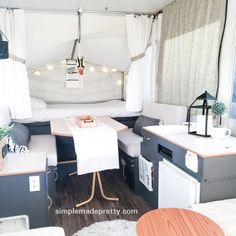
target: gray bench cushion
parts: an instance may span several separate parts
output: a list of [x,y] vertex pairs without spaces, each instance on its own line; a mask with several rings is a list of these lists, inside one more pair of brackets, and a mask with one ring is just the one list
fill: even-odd
[[48,166],[57,166],[57,156],[56,145],[55,136],[51,135],[33,135],[31,136],[31,140],[29,143],[29,151],[32,152],[45,152],[47,156],[48,160]]
[[129,130],[125,130],[118,133],[118,142],[119,148],[125,152],[127,154],[132,157],[136,157],[140,156],[141,152],[141,143],[143,140],[144,139],[140,136],[134,133],[132,129],[127,129]]

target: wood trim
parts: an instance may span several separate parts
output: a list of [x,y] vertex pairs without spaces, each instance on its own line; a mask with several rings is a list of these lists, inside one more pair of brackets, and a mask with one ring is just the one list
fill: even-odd
[[194,153],[203,158],[214,158],[219,157],[232,156],[236,156],[236,152],[227,153],[215,154],[217,153],[211,154],[207,154],[209,155],[203,154],[205,153],[196,152],[196,150],[194,150],[179,143],[175,142],[167,137],[163,135],[161,135],[148,129],[148,127],[144,127],[143,129],[150,133],[152,133],[152,134],[161,138],[171,143],[184,149],[192,152],[193,153]]

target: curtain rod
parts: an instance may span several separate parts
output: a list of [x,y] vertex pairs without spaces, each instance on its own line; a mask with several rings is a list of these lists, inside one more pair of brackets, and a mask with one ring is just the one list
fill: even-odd
[[[99,10],[83,10],[82,14],[83,13],[97,14],[106,15],[115,15],[122,16],[130,14],[139,15],[149,15],[149,16],[153,15],[157,15],[163,12],[162,11],[152,12],[143,12],[125,11],[117,11]],[[66,10],[60,9],[51,9],[33,8],[15,8],[0,6],[0,8],[5,9],[13,10],[18,9],[22,9],[26,11],[32,12],[36,12],[61,13],[72,13],[77,14],[78,12],[78,10],[70,9],[64,9]]]

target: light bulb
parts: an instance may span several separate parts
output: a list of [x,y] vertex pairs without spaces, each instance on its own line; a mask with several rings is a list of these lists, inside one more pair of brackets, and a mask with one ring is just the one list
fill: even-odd
[[91,66],[90,65],[89,69],[92,73],[93,72],[95,71],[95,67]]
[[118,70],[114,68],[112,68],[112,72],[117,72]]
[[102,67],[102,71],[105,73],[108,73],[108,68],[106,67]]
[[47,70],[53,70],[54,68],[54,66],[50,64],[47,65]]
[[38,76],[41,75],[41,72],[38,70],[33,73]]
[[118,80],[117,82],[117,86],[121,86],[123,83],[123,81],[122,80]]

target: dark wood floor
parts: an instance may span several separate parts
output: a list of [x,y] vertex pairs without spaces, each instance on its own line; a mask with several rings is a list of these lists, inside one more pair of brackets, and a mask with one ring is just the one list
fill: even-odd
[[[95,197],[92,202],[80,208],[75,208],[76,203],[79,203],[87,199],[90,194],[91,188],[91,183],[92,175],[75,176],[69,177],[68,176],[60,177],[57,182],[57,196],[55,206],[51,207],[50,214],[51,225],[63,227],[67,236],[72,236],[76,232],[82,228],[96,222],[117,219],[123,219],[137,221],[139,217],[151,209],[147,202],[143,200],[143,198],[134,194],[134,193],[123,180],[118,171],[112,171],[106,171],[101,173],[105,193],[109,196],[119,197],[120,201],[118,202],[113,202],[105,200],[101,196],[98,188],[96,188]],[[91,211],[98,210],[104,210],[102,209],[111,210],[115,209],[120,211],[127,210],[135,210],[136,212],[129,214],[100,214],[102,215],[95,214]],[[82,210],[90,210],[91,214],[87,214],[76,212],[70,215],[64,214],[56,214],[63,210],[74,210],[72,208]]]

